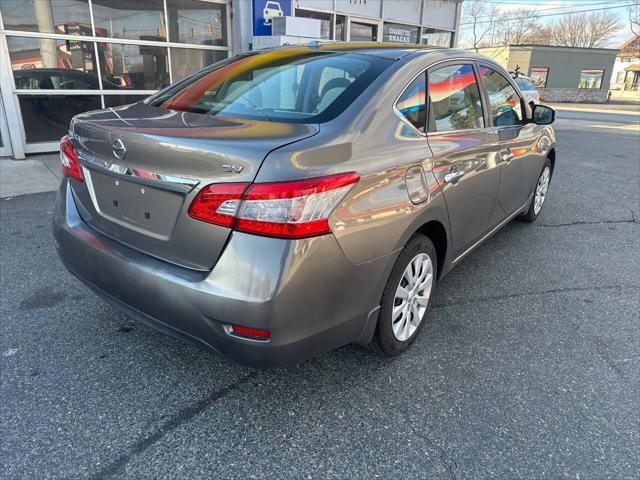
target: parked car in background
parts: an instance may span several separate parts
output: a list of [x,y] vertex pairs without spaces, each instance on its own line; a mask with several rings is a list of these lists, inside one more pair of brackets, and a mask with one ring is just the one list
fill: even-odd
[[529,77],[519,74],[512,74],[513,77],[516,83],[522,92],[527,102],[532,102],[535,104],[540,102],[540,96],[539,92],[534,85]]
[[69,271],[118,308],[157,328],[195,340],[241,363],[263,367],[297,362],[350,343],[362,343],[389,357],[404,352],[424,327],[438,280],[514,217],[533,223],[544,205],[556,159],[553,109],[538,104],[531,108],[507,72],[486,57],[464,51],[378,44],[318,44],[248,53],[220,62],[138,103],[118,108],[76,115],[60,145],[64,177],[58,193],[53,224],[58,254]]

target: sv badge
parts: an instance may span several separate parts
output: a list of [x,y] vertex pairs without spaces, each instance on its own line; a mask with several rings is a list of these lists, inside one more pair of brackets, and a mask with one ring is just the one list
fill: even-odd
[[241,173],[244,168],[243,166],[239,166],[227,164],[223,164],[225,165],[222,165],[222,170],[225,172],[230,173],[234,173],[238,174]]

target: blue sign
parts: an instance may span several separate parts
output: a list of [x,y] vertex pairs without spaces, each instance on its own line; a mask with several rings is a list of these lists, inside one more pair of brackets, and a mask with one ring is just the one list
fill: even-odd
[[291,0],[252,0],[253,32],[253,36],[269,36],[272,32],[272,19],[279,16],[291,16]]

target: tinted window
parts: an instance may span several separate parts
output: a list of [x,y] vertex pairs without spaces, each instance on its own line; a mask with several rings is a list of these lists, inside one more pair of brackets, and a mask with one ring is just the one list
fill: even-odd
[[88,1],[84,0],[0,0],[0,10],[5,30],[16,30],[75,35],[92,35]]
[[421,74],[406,88],[396,103],[396,107],[401,114],[413,125],[419,130],[424,132],[426,127],[426,79],[424,74]]
[[480,93],[475,75],[471,65],[452,65],[429,72],[428,77],[429,85],[428,89],[431,102],[431,112],[435,126],[435,130],[439,132],[464,129],[483,128],[484,124]]
[[211,3],[194,0],[167,0],[167,5],[169,32],[169,40],[173,42],[218,46],[226,46],[227,41],[226,5]]
[[489,100],[491,114],[494,126],[505,126],[520,125],[523,119],[521,98],[508,80],[501,74],[485,66],[481,66],[480,70]]
[[97,36],[106,37],[145,40],[165,41],[166,37],[163,0],[137,0],[133,2],[124,2],[120,0],[93,0],[92,6]]
[[71,40],[37,39],[39,38],[6,36],[9,53],[9,57],[14,76],[17,89],[95,89],[99,88],[94,51],[94,44],[90,42]]
[[375,78],[393,62],[369,55],[355,54],[281,50],[266,53],[241,55],[229,61],[219,63],[160,93],[152,98],[150,104],[168,109],[213,115],[250,118],[260,120],[305,123],[314,123],[327,121],[339,114],[358,97]]

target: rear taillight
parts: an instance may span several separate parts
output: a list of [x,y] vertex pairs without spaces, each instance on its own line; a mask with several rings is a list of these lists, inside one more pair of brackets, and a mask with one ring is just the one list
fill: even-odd
[[360,178],[355,172],[331,176],[287,182],[245,184],[213,184],[202,189],[189,208],[189,215],[196,219],[250,233],[281,238],[305,238],[330,233],[330,228],[328,219],[331,213],[352,187]]
[[80,181],[83,181],[83,175],[76,151],[68,137],[66,135],[60,139],[60,152],[61,170],[66,176],[74,178]]

